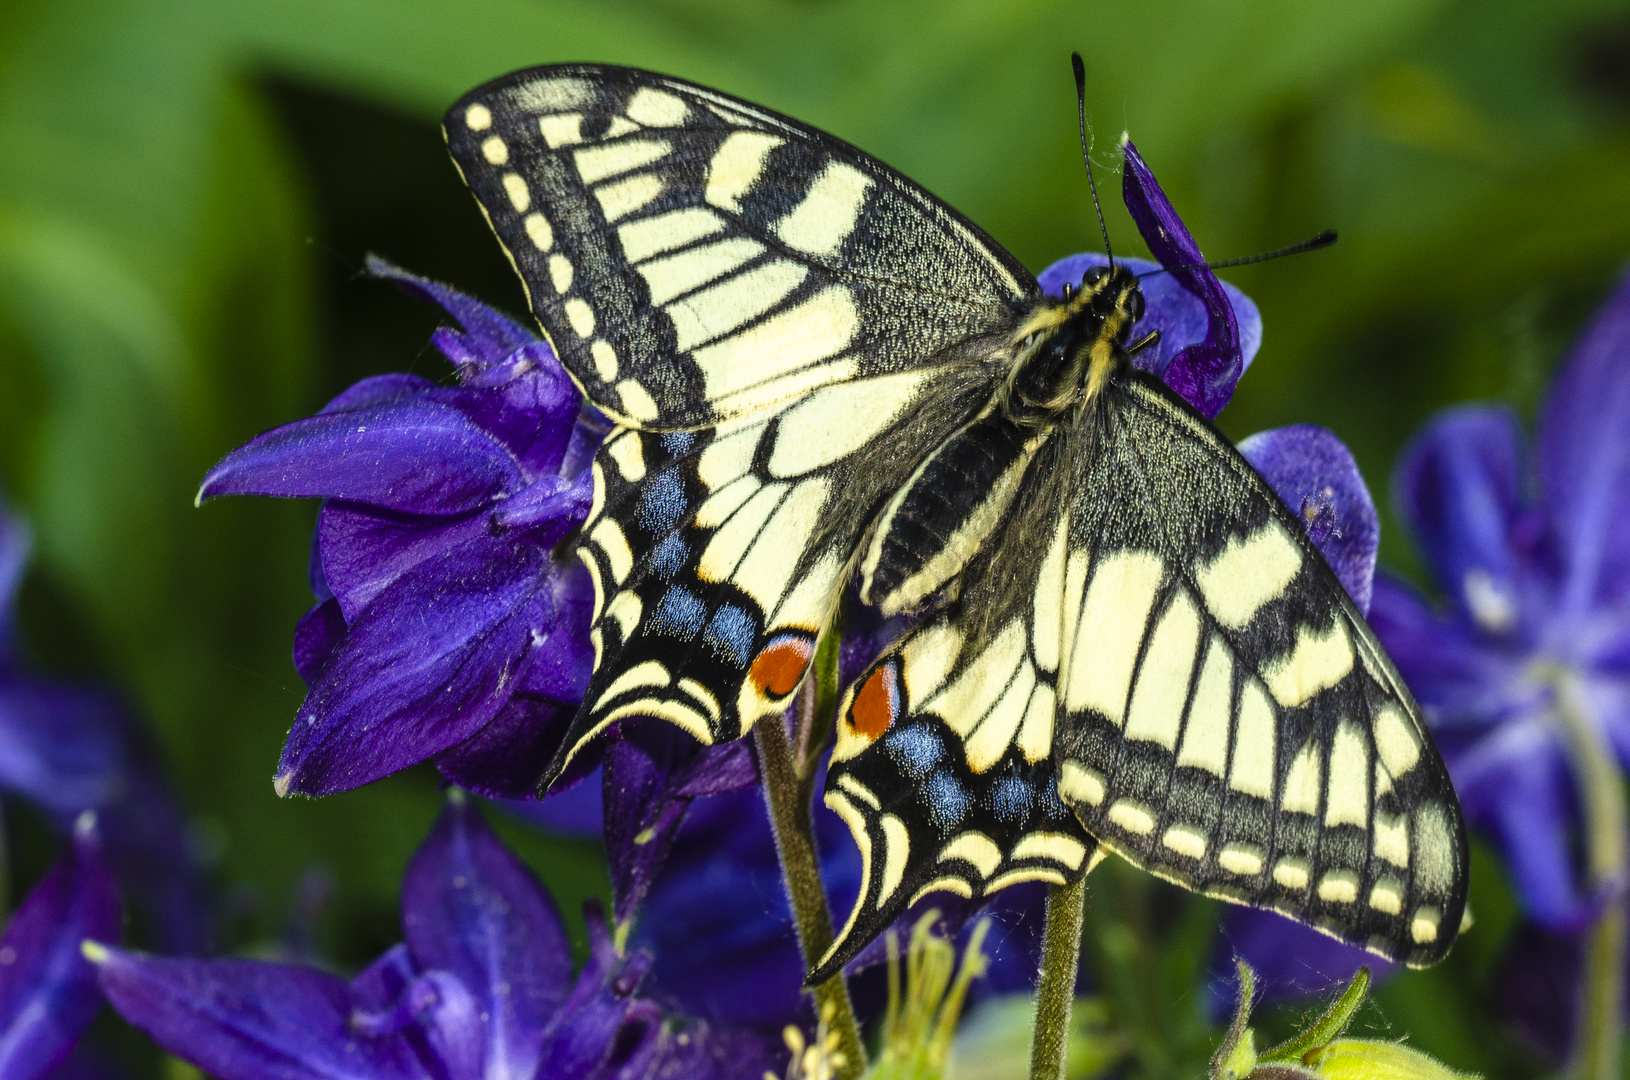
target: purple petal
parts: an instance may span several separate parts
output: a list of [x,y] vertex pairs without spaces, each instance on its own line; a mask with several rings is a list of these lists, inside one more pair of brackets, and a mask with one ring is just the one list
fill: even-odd
[[552,622],[552,604],[537,589],[548,555],[507,536],[482,536],[429,561],[382,593],[357,619],[298,712],[280,764],[277,789],[315,795],[350,789],[439,753],[466,740],[487,724],[510,698],[529,658],[536,630]]
[[739,741],[702,748],[693,760],[688,770],[678,777],[673,789],[677,795],[692,797],[722,794],[757,784],[759,777],[756,760],[747,742]]
[[1478,730],[1533,708],[1537,702],[1535,690],[1522,676],[1522,658],[1498,646],[1488,644],[1464,617],[1449,618],[1438,614],[1410,587],[1383,571],[1376,576],[1368,621],[1426,712],[1441,741],[1446,732],[1468,729]]
[[117,796],[97,810],[107,860],[156,943],[171,953],[203,954],[213,945],[215,909],[208,877],[199,859],[186,817],[146,749],[137,747],[128,762]]
[[567,564],[552,564],[549,587],[554,601],[555,621],[537,638],[537,656],[524,677],[521,690],[528,694],[573,704],[580,702],[593,669],[594,653],[587,636],[595,598],[592,583],[583,565],[574,558]]
[[355,976],[350,983],[353,1007],[362,1011],[377,1012],[388,1008],[398,1000],[417,974],[406,942],[393,946]]
[[572,380],[544,344],[520,353],[533,365],[529,371],[497,388],[449,387],[439,389],[427,396],[432,400],[459,410],[513,452],[528,479],[558,473],[571,444],[582,400]]
[[1239,327],[1227,295],[1213,272],[1202,265],[1205,258],[1131,141],[1123,138],[1125,169],[1123,175],[1123,199],[1151,253],[1181,286],[1202,301],[1207,314],[1207,328],[1203,340],[1178,352],[1162,375],[1165,381],[1209,419],[1215,417],[1229,400],[1244,369]]
[[448,286],[410,273],[376,256],[369,255],[366,268],[373,276],[395,282],[407,292],[440,306],[463,326],[464,334],[448,335],[459,351],[458,355],[448,351],[448,359],[456,365],[473,364],[481,366],[502,362],[512,353],[538,340],[536,336],[494,309]]
[[388,373],[363,379],[343,391],[320,410],[321,414],[349,412],[386,404],[405,398],[420,396],[436,388],[434,383],[420,376],[403,373]]
[[675,780],[687,770],[701,748],[692,737],[669,724],[654,721],[627,725],[621,738],[606,749],[603,777],[606,853],[609,862],[615,902],[614,917],[620,926],[631,922],[675,838],[690,800],[674,793]]
[[461,516],[428,518],[372,509],[361,504],[333,501],[326,503],[319,514],[316,537],[325,583],[339,601],[342,614],[349,621],[355,619],[380,593],[416,567],[472,541],[490,535],[490,513],[484,508]]
[[[743,788],[732,793],[696,799],[687,813],[682,831],[644,903],[632,938],[634,945],[650,949],[656,957],[652,980],[680,1003],[685,1013],[727,1023],[777,1028],[802,1016],[800,986],[804,971],[761,791]],[[860,857],[841,818],[819,803],[813,809],[818,850],[832,910],[840,915],[848,911],[858,893],[861,875]]]
[[694,1022],[679,1030],[666,1033],[658,1064],[646,1080],[759,1080],[766,1075],[780,1076],[787,1063],[787,1052],[780,1039],[771,1034],[717,1027],[704,1022]]
[[577,710],[576,704],[516,694],[473,736],[436,756],[436,766],[449,781],[488,798],[521,799],[534,797],[540,778],[557,751]]
[[1550,396],[1542,414],[1536,448],[1541,490],[1565,571],[1562,610],[1577,616],[1598,602],[1624,598],[1630,590],[1630,546],[1623,541],[1630,532],[1630,276],[1623,277],[1553,383]]
[[544,798],[522,798],[506,799],[496,802],[508,813],[530,824],[568,837],[585,839],[601,837],[604,828],[602,769],[597,765],[593,770],[576,782],[564,787],[558,787]]
[[1370,493],[1349,450],[1332,431],[1312,425],[1298,425],[1257,433],[1240,442],[1238,449],[1295,515],[1361,612],[1369,611],[1379,539],[1379,523]]
[[1449,770],[1469,824],[1491,836],[1502,853],[1526,912],[1544,927],[1577,931],[1593,912],[1596,900],[1581,890],[1582,870],[1573,863],[1578,816],[1571,772],[1563,752],[1543,718],[1504,723],[1463,753],[1448,755]]
[[99,1053],[80,1043],[64,1059],[44,1075],[44,1080],[128,1080],[129,1075],[124,1068],[105,1058]]
[[757,782],[757,768],[746,742],[740,741],[720,746],[700,746],[692,737],[665,723],[625,723],[621,739],[607,748],[603,777],[605,835],[619,925],[630,923],[668,854],[693,797],[736,791]]
[[0,940],[0,1077],[36,1077],[66,1056],[100,1009],[102,998],[94,968],[81,955],[81,941],[112,942],[118,940],[120,915],[113,877],[100,855],[96,834],[88,819],[75,833],[72,853],[55,865],[14,914]]
[[484,506],[497,496],[521,489],[525,482],[519,463],[506,447],[459,411],[419,397],[349,412],[321,414],[271,430],[232,452],[205,476],[198,500],[231,494],[340,498],[400,512],[451,515]]
[[353,1029],[353,1002],[346,983],[333,975],[307,968],[254,961],[169,959],[107,948],[97,960],[102,988],[115,1009],[131,1024],[146,1032],[164,1049],[225,1080],[397,1080],[418,1080],[431,1076],[402,1032],[370,1037]]
[[589,512],[594,487],[592,474],[584,473],[573,482],[558,476],[545,476],[510,497],[498,503],[493,514],[493,522],[502,528],[517,529],[537,528],[536,542],[550,547],[583,523]]
[[1222,919],[1225,952],[1216,974],[1232,974],[1234,956],[1244,959],[1256,970],[1264,1000],[1327,994],[1347,983],[1360,967],[1369,966],[1377,981],[1396,971],[1396,966],[1362,949],[1338,941],[1275,912],[1255,908],[1230,906]]
[[1575,1033],[1582,939],[1577,934],[1557,934],[1524,921],[1510,937],[1489,979],[1494,1014],[1544,1057],[1547,1064],[1560,1066],[1565,1060]]
[[662,1014],[653,1004],[632,998],[649,968],[649,955],[637,952],[625,961],[618,959],[602,928],[590,923],[591,938],[596,938],[590,963],[584,968],[564,1005],[550,1022],[545,1037],[538,1077],[614,1077],[630,1054],[647,1052],[648,1043],[658,1037]]
[[531,1080],[541,1052],[544,1024],[564,1002],[571,984],[571,951],[562,923],[547,893],[528,870],[502,844],[463,797],[455,793],[409,867],[403,885],[403,926],[417,968],[450,972],[472,993],[486,1025],[485,1076],[488,1080]]
[[60,818],[71,819],[84,809],[101,806],[115,795],[123,778],[125,750],[117,704],[100,692],[37,680],[18,680],[0,683],[0,788],[26,795],[52,810]]
[[[1156,328],[1161,334],[1158,342],[1135,355],[1132,366],[1163,378],[1171,363],[1182,351],[1205,340],[1211,320],[1205,303],[1168,273],[1153,273],[1161,268],[1156,262],[1137,258],[1121,258],[1116,261],[1138,275],[1151,274],[1139,281],[1146,303],[1144,316],[1130,329],[1129,340],[1135,341]],[[1262,321],[1255,302],[1235,286],[1223,280],[1222,287],[1234,314],[1241,342],[1242,372],[1249,368],[1262,342]],[[1106,254],[1085,253],[1065,257],[1042,271],[1037,280],[1049,296],[1060,297],[1064,284],[1078,285],[1089,268],[1109,264]]]
[[331,596],[310,609],[298,622],[295,630],[293,646],[293,661],[297,671],[308,686],[313,685],[345,637],[347,628],[338,600]]
[[1450,409],[1436,416],[1406,447],[1395,470],[1393,489],[1399,509],[1444,591],[1487,632],[1500,633],[1512,628],[1518,617],[1520,556],[1512,543],[1521,516],[1522,460],[1521,434],[1516,417],[1506,408],[1473,405]]
[[[581,566],[551,566],[549,584],[554,601],[555,619],[552,625],[534,628],[532,653],[513,698],[488,724],[470,738],[440,755],[436,761],[444,776],[455,783],[488,797],[509,799],[535,796],[537,782],[554,756],[577,709],[592,670],[593,650],[586,637],[593,591]],[[580,754],[566,775],[556,782],[557,792],[597,767],[598,753]],[[596,818],[595,835],[599,833],[598,793],[594,802]]]

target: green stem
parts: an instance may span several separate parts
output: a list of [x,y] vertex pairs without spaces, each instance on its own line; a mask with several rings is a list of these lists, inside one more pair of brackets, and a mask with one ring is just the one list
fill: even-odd
[[[805,965],[810,967],[824,955],[834,940],[829,909],[820,877],[810,814],[814,775],[801,776],[784,724],[777,716],[761,720],[753,728],[767,806]],[[844,1062],[837,1075],[842,1080],[859,1077],[867,1062],[844,976],[840,973],[814,989],[818,1015],[825,1015],[830,1009],[829,1028],[837,1034]]]
[[1570,1075],[1576,1080],[1618,1080],[1623,1044],[1623,975],[1629,910],[1623,895],[1626,867],[1627,812],[1624,786],[1613,755],[1591,713],[1576,675],[1560,666],[1544,673],[1555,692],[1555,714],[1568,748],[1584,806],[1587,858],[1592,888],[1613,890],[1614,899],[1605,908],[1587,939],[1579,996],[1579,1016]]
[[1076,883],[1051,887],[1047,895],[1042,956],[1036,995],[1030,1078],[1034,1080],[1063,1080],[1064,1076],[1082,932],[1086,879],[1085,874]]

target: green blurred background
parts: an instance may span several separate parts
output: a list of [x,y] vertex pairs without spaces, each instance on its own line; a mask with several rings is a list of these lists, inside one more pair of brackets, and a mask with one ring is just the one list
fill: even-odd
[[[1294,421],[1328,424],[1350,444],[1383,505],[1392,456],[1433,410],[1461,398],[1503,398],[1531,411],[1552,366],[1630,252],[1630,7],[1598,0],[1466,0],[1073,2],[824,0],[563,3],[550,0],[8,0],[0,5],[0,480],[38,539],[22,605],[28,647],[41,669],[115,684],[149,721],[233,905],[235,944],[275,936],[313,868],[327,875],[336,896],[323,923],[331,956],[358,961],[395,938],[397,878],[439,804],[434,774],[420,770],[326,801],[278,801],[269,780],[302,689],[289,658],[290,629],[309,602],[304,573],[314,505],[242,499],[193,509],[192,494],[208,465],[257,431],[309,413],[355,378],[386,370],[444,371],[426,344],[436,313],[358,274],[370,250],[519,313],[522,293],[440,146],[438,115],[463,90],[516,67],[568,59],[643,65],[717,86],[836,132],[915,178],[978,221],[1034,269],[1098,243],[1076,145],[1069,51],[1085,54],[1100,164],[1113,168],[1115,135],[1128,128],[1208,254],[1218,258],[1269,249],[1334,226],[1343,239],[1329,251],[1230,273],[1263,310],[1265,345],[1222,424],[1233,437]],[[1510,918],[1496,866],[1479,858],[1483,924],[1448,970],[1397,979],[1383,996],[1394,1026],[1460,1066],[1502,1069],[1478,1036],[1476,980]],[[506,828],[569,909],[605,887],[597,850]],[[1386,516],[1383,559],[1412,573],[1410,545]],[[1119,251],[1142,250],[1115,199],[1109,223]]]

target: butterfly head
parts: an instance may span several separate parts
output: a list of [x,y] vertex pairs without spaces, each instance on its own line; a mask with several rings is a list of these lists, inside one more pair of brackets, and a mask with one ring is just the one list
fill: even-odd
[[1066,285],[1062,298],[1043,298],[1013,334],[1013,363],[1003,389],[1002,404],[1011,419],[1026,426],[1045,427],[1094,399],[1130,355],[1127,344],[1132,327],[1144,314],[1145,304],[1137,278],[1125,267],[1100,265],[1089,268],[1077,289]]

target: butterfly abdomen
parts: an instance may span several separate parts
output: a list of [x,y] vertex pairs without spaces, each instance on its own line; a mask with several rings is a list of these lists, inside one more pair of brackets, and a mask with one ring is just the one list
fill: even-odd
[[980,549],[1007,512],[1034,452],[1046,436],[1024,430],[999,411],[990,408],[931,453],[883,509],[861,564],[861,598],[889,615],[916,609],[945,586]]

